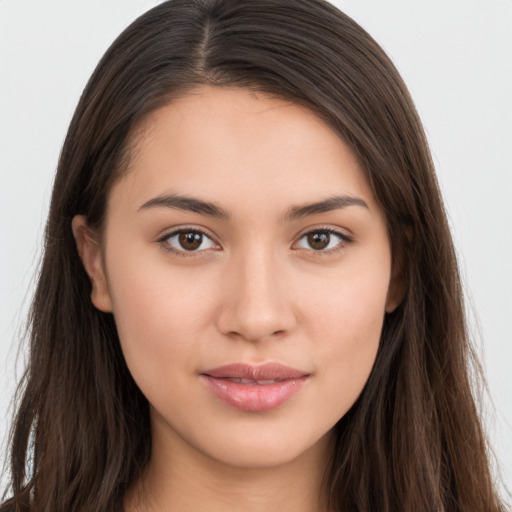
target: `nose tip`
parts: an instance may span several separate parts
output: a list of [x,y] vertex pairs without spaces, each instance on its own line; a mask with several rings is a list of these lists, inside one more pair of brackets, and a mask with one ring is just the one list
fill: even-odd
[[248,316],[251,314],[242,308],[239,308],[238,318],[234,319],[229,328],[223,330],[224,333],[233,338],[238,338],[253,342],[257,342],[266,339],[277,338],[283,335],[288,330],[284,328],[275,329],[275,325],[276,323],[273,318],[259,316],[261,317]]
[[222,333],[231,337],[255,342],[270,338],[279,338],[292,330],[295,324],[295,319],[292,302],[285,280],[282,275],[278,278],[279,272],[275,267],[269,264],[259,264],[257,269],[247,264],[241,266],[240,270],[231,269],[230,276],[226,281],[226,295],[218,319],[218,328]]

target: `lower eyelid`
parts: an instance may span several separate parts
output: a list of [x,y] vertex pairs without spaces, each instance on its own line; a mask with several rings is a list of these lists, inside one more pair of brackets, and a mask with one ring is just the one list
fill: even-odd
[[[173,230],[163,235],[157,240],[164,250],[182,256],[193,256],[211,250],[216,250],[221,249],[220,244],[210,235],[203,230],[198,228],[190,228],[186,227]],[[303,233],[291,247],[300,250],[305,250],[319,256],[331,254],[343,249],[347,245],[353,242],[353,239],[347,235],[331,228],[317,228]],[[199,233],[204,237],[210,241],[211,246],[203,249],[191,250],[176,248],[169,244],[168,240],[184,232],[194,232]],[[328,249],[317,249],[302,247],[296,247],[300,240],[313,233],[327,233],[338,238],[338,242],[335,247]]]
[[299,244],[299,241],[303,239],[309,235],[316,233],[327,233],[338,238],[339,242],[337,243],[335,247],[328,249],[321,249],[316,250],[312,248],[299,247],[298,249],[307,250],[319,255],[324,254],[328,254],[334,252],[341,249],[347,245],[353,242],[352,238],[336,230],[329,228],[319,228],[310,230],[302,234],[293,245]]
[[[180,255],[190,256],[204,252],[211,249],[220,248],[220,246],[213,237],[201,229],[184,227],[172,231],[163,235],[157,240],[162,247],[168,252],[171,252]],[[169,239],[176,237],[182,233],[200,233],[204,238],[208,239],[213,247],[208,247],[203,249],[193,250],[179,249],[181,248],[174,247],[169,243]]]

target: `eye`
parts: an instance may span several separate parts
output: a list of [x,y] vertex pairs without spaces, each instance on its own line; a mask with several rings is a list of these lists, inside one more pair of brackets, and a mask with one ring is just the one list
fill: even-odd
[[336,231],[329,229],[319,229],[303,234],[296,244],[297,248],[311,250],[319,252],[333,252],[341,248],[352,240],[345,235]]
[[217,249],[219,246],[205,233],[196,229],[180,229],[169,234],[162,238],[160,241],[167,250],[177,253],[183,253],[199,252],[210,249]]

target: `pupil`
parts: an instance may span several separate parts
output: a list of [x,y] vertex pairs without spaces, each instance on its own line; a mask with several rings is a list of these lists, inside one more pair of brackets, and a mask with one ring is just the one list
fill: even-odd
[[201,245],[202,241],[202,234],[195,232],[184,232],[179,234],[179,242],[182,247],[187,250],[195,250]]
[[319,250],[323,249],[329,245],[330,239],[330,234],[323,232],[316,232],[308,235],[308,242],[311,247],[315,250]]

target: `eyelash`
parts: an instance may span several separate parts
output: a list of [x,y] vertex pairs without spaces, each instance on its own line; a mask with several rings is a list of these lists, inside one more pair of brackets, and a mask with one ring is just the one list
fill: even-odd
[[316,250],[312,248],[306,249],[302,249],[311,253],[312,257],[322,257],[332,255],[337,253],[344,249],[347,245],[353,242],[352,238],[334,229],[326,227],[316,228],[308,231],[300,236],[297,242],[294,243],[294,245],[298,244],[302,240],[312,234],[325,233],[329,235],[333,235],[339,239],[338,245],[337,243],[335,247],[325,250],[320,249]]
[[[184,234],[199,234],[209,240],[215,245],[219,245],[210,235],[203,230],[198,228],[188,228],[184,227],[173,231],[162,236],[158,241],[164,250],[182,257],[188,257],[195,256],[210,249],[196,250],[176,249],[169,244],[169,239]],[[316,250],[312,248],[297,248],[297,250],[304,250],[310,252],[313,257],[320,257],[334,254],[344,249],[346,245],[353,242],[352,238],[334,229],[325,227],[326,228],[317,228],[302,234],[292,247],[296,246],[300,241],[312,234],[325,233],[329,235],[333,235],[339,239],[339,243],[333,248],[326,250],[320,249]]]
[[177,249],[173,247],[169,244],[169,239],[170,239],[181,234],[199,234],[203,237],[210,240],[214,245],[219,245],[210,235],[203,230],[195,227],[193,228],[188,228],[184,227],[173,231],[162,236],[158,241],[162,247],[166,252],[172,253],[182,257],[187,257],[196,256],[200,253],[205,251],[205,249],[198,251],[196,250],[188,251],[184,249]]

